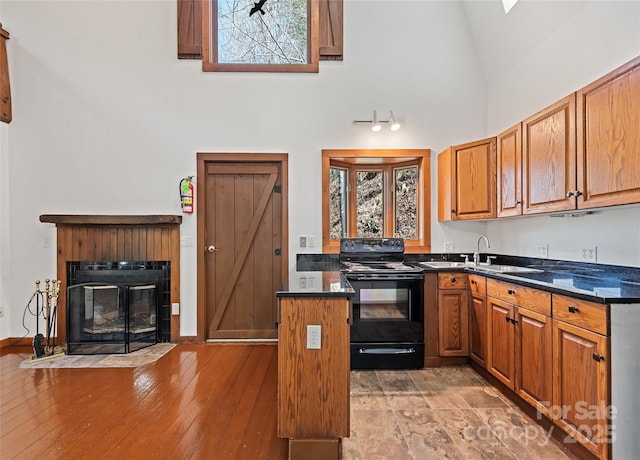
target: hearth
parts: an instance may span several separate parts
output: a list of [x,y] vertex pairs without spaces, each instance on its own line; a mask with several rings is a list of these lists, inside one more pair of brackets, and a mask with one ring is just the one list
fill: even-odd
[[170,261],[72,261],[67,263],[67,354],[104,354],[127,353],[161,342],[170,342]]

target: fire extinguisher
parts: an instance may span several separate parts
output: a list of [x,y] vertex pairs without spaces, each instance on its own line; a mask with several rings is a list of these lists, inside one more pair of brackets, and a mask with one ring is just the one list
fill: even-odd
[[181,204],[182,212],[188,214],[193,213],[194,207],[194,188],[192,180],[194,176],[188,176],[180,181],[179,187]]

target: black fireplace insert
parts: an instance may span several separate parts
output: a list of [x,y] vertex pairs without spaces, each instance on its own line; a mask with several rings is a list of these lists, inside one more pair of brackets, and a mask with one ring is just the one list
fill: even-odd
[[170,261],[72,261],[67,263],[67,353],[72,354],[99,354],[128,353],[157,343],[170,341]]

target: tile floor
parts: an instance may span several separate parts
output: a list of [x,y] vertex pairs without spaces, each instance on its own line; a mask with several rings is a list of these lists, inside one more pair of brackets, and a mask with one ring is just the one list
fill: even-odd
[[539,426],[472,369],[464,367],[445,367],[403,371],[351,371],[351,437],[343,439],[343,456],[344,460],[467,459],[571,459],[555,442],[549,439],[549,433]]

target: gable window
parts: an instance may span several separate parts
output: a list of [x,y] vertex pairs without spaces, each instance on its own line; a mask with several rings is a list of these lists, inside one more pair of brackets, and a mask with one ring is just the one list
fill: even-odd
[[203,71],[257,71],[318,72],[319,51],[318,38],[319,19],[318,0],[209,0],[204,3],[203,16],[203,29],[208,37],[203,43]]
[[405,239],[405,251],[410,252],[430,252],[430,219],[429,204],[430,150],[323,150],[323,188],[322,200],[323,214],[323,252],[338,252],[340,237],[397,237]]

